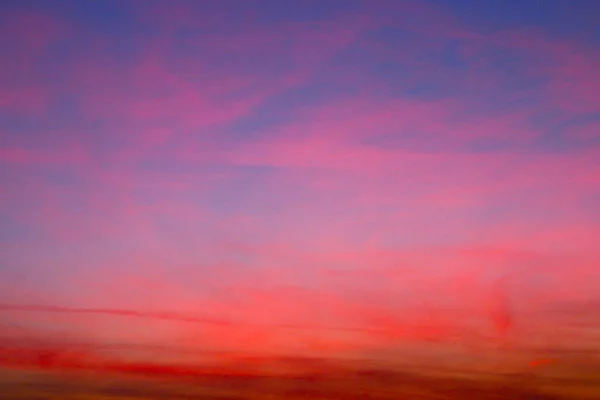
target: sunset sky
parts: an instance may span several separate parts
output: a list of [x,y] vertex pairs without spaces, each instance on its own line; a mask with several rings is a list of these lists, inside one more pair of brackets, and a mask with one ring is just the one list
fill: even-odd
[[[48,338],[102,342],[165,344],[232,351],[342,352],[396,345],[401,342],[515,335],[527,328],[529,312],[541,315],[561,304],[600,304],[600,2],[580,0],[551,1],[259,0],[134,1],[4,0],[0,6],[0,336]],[[21,306],[59,307],[52,312],[25,310]],[[163,321],[155,313],[170,313]]]

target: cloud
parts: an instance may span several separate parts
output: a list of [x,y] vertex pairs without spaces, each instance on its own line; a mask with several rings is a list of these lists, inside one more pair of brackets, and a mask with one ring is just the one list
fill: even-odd
[[46,111],[52,100],[52,94],[47,87],[40,85],[42,77],[37,74],[39,70],[39,64],[47,60],[52,53],[53,47],[68,34],[68,27],[56,16],[41,12],[25,11],[9,12],[4,17],[5,21],[0,30],[0,53],[6,61],[0,69],[0,108],[15,114],[24,115],[38,114]]
[[[100,340],[169,341],[242,351],[341,352],[419,340],[453,341],[457,338],[520,335],[521,324],[551,301],[588,300],[598,289],[591,277],[597,260],[599,159],[594,132],[596,49],[526,29],[483,34],[432,3],[383,3],[375,8],[357,5],[301,17],[284,13],[233,11],[219,6],[199,14],[200,4],[182,2],[174,8],[155,3],[134,3],[124,16],[136,30],[104,31],[100,24],[85,28],[61,8],[51,15],[24,14],[2,29],[16,44],[1,38],[2,54],[17,61],[0,69],[0,159],[2,239],[2,302],[35,305],[60,315],[57,330]],[[45,332],[51,322],[15,311],[5,321],[21,324],[25,330]],[[200,327],[182,314],[232,322]],[[496,287],[506,275],[506,290]],[[125,321],[115,329],[113,317]]]

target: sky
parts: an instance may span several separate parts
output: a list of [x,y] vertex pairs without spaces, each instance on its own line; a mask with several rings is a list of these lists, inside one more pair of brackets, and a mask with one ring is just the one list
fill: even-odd
[[600,290],[600,74],[600,5],[597,1],[337,0],[274,1],[270,0],[134,1],[4,0],[0,10],[0,336],[56,338],[111,343],[158,344],[228,351],[339,354],[425,341],[454,342],[458,338],[521,339],[535,327],[529,315],[548,315],[562,303],[573,310],[594,309]]

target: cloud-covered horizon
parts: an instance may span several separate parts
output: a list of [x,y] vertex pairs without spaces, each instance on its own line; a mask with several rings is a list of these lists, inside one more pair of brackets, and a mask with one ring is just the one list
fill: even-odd
[[[304,2],[286,8],[272,1],[233,2],[103,2],[85,6],[73,1],[30,2],[2,4],[0,27],[0,176],[1,198],[0,303],[160,313],[181,313],[239,322],[235,327],[174,324],[148,331],[149,321],[129,324],[71,315],[41,317],[25,313],[2,313],[0,319],[29,329],[110,340],[161,341],[218,348],[340,351],[410,340],[452,340],[468,331],[483,330],[491,338],[528,322],[521,315],[562,302],[593,302],[599,292],[600,174],[600,50],[590,20],[562,18],[567,3],[558,1],[527,8],[522,19],[514,18],[518,3],[506,5],[495,16],[488,5],[471,5],[468,13],[461,1]],[[265,328],[268,324],[352,327],[379,332],[360,338]]]

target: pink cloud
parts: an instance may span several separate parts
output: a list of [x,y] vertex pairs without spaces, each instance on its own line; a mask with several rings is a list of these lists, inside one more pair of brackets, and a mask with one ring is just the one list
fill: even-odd
[[[322,350],[324,345],[333,352],[417,340],[455,341],[477,336],[478,330],[490,339],[516,327],[518,331],[527,330],[528,322],[522,317],[534,304],[535,297],[526,297],[514,289],[540,275],[534,270],[528,271],[520,266],[535,265],[537,256],[508,249],[473,249],[399,253],[395,252],[349,252],[345,254],[306,255],[305,263],[328,265],[336,259],[354,260],[359,266],[358,270],[319,275],[325,291],[308,289],[285,285],[285,272],[275,266],[263,274],[250,273],[242,277],[229,277],[239,282],[229,286],[222,276],[219,282],[228,288],[217,297],[192,295],[157,276],[147,280],[142,275],[153,269],[145,268],[132,280],[122,276],[113,276],[110,292],[114,294],[116,304],[134,303],[139,299],[136,314],[169,318],[173,312],[183,313],[184,317],[174,316],[172,329],[165,324],[146,339],[150,343],[161,338],[187,346],[209,346],[232,351],[277,352]],[[114,324],[86,316],[78,329],[104,341],[108,336],[141,340],[143,330],[150,323],[139,323],[125,319],[119,332],[111,328]],[[572,276],[559,288],[537,290],[534,296],[550,295],[547,299],[557,300],[574,281]],[[497,277],[512,275],[507,281],[507,287],[496,294]],[[161,300],[153,304],[150,300],[158,289],[162,293]],[[118,298],[120,291],[126,288],[128,300]],[[213,324],[213,317],[230,322]],[[299,253],[283,251],[293,257]],[[128,310],[117,311],[119,317]],[[268,247],[266,255],[273,255]],[[382,267],[375,267],[378,259]],[[207,321],[194,320],[206,317]],[[528,340],[517,336],[516,340]]]
[[39,88],[30,87],[30,88],[13,89],[5,88],[0,89],[0,107],[6,110],[28,113],[35,112],[41,112],[45,110],[49,103],[48,94]]
[[39,150],[14,147],[8,147],[0,148],[0,162],[11,164],[20,165],[44,164],[57,165],[81,164],[87,162],[89,157],[85,150],[78,145],[74,144],[57,150]]
[[28,12],[17,12],[6,19],[10,22],[2,26],[0,36],[10,39],[13,43],[17,43],[22,52],[45,50],[49,45],[58,41],[68,33],[67,27],[58,19],[46,13],[30,11]]
[[551,39],[537,32],[525,32],[513,31],[497,34],[492,40],[496,43],[517,50],[527,58],[527,62],[536,68],[534,72],[548,79],[546,88],[550,96],[546,99],[552,105],[570,112],[593,112],[598,111],[598,87],[600,80],[595,72],[598,68],[600,60],[600,55],[596,49],[562,39]]
[[[356,30],[342,21],[342,25],[325,23],[308,26],[289,27],[282,33],[256,28],[250,31],[190,39],[188,45],[198,50],[180,55],[183,59],[169,60],[169,53],[176,39],[169,34],[144,46],[140,58],[124,66],[110,57],[107,45],[99,41],[92,44],[93,51],[78,60],[74,67],[72,88],[80,97],[80,104],[85,115],[93,119],[108,119],[109,124],[138,132],[131,138],[141,145],[147,141],[149,145],[163,143],[167,138],[232,122],[248,113],[269,97],[282,93],[303,83],[334,54],[348,45],[357,34]],[[236,64],[223,59],[223,65],[212,65],[207,62],[207,51],[218,60],[221,54],[233,54],[241,60]],[[262,69],[266,59],[283,64],[280,72],[266,74]],[[240,68],[247,63],[249,68]]]
[[600,122],[593,122],[568,129],[568,136],[571,137],[582,140],[591,140],[600,138]]
[[[7,59],[0,68],[0,107],[14,113],[39,113],[45,111],[51,100],[52,96],[48,89],[35,83],[36,70],[41,61],[48,53],[52,45],[57,43],[68,34],[68,28],[63,22],[51,15],[38,12],[16,12],[6,18],[8,22],[0,28],[0,45],[13,50],[10,55],[3,55]],[[24,75],[28,75],[26,79],[22,79]]]
[[[4,300],[56,303],[61,316],[56,329],[100,340],[163,341],[244,351],[349,351],[418,340],[451,341],[479,335],[487,339],[520,334],[528,313],[537,312],[552,301],[589,300],[598,292],[595,276],[597,224],[594,206],[600,175],[597,149],[552,153],[545,148],[545,129],[531,122],[542,112],[556,111],[548,120],[555,124],[595,110],[596,51],[534,34],[504,32],[490,37],[475,33],[444,12],[419,3],[389,4],[385,16],[341,14],[332,20],[290,24],[282,28],[256,27],[250,19],[241,31],[190,39],[184,43],[191,51],[173,52],[173,44],[181,44],[174,31],[183,24],[189,28],[213,26],[219,20],[190,17],[189,9],[150,9],[145,23],[158,25],[164,35],[141,44],[140,56],[125,60],[112,54],[109,41],[96,38],[65,67],[69,72],[64,92],[76,99],[77,116],[64,123],[96,127],[69,131],[65,147],[47,129],[49,148],[15,145],[0,147],[0,164],[28,178],[10,183],[2,194],[2,202],[19,228],[36,234],[26,240],[32,246],[5,246],[12,263],[38,272],[37,282],[2,291]],[[381,89],[389,83],[360,63],[348,69],[333,64],[334,58],[346,49],[368,47],[367,32],[396,25],[424,37],[402,52],[381,42],[371,49],[377,60],[402,62],[420,83],[431,78],[449,91],[427,101],[403,92],[393,98]],[[307,89],[321,73],[337,84],[363,78],[350,86],[356,93],[297,107],[287,122],[267,121],[258,134],[238,128],[233,136],[225,132],[268,101],[277,101],[293,89]],[[39,118],[56,90],[39,83],[0,89],[0,106]],[[499,46],[524,58],[519,78],[540,74],[547,80],[536,89],[511,90],[513,81],[488,53]],[[29,51],[23,64],[29,68],[36,52],[47,50],[61,34],[61,27],[47,23],[52,35],[41,36],[27,19],[25,27],[12,27]],[[465,67],[456,77],[440,74],[437,59],[447,39],[459,40]],[[116,328],[113,317],[160,316],[162,311],[223,318],[232,323],[215,325],[175,317],[159,323],[123,318]],[[564,133],[578,140],[595,139],[598,127],[593,123]],[[51,318],[14,317],[32,331],[51,326]],[[522,107],[498,107],[534,93],[543,98]],[[48,179],[52,171],[68,175],[67,183]],[[108,312],[77,318],[94,307]],[[473,95],[476,86],[487,91],[485,96]],[[238,56],[233,63],[221,54]],[[62,271],[50,279],[48,271]],[[477,145],[490,142],[489,150]]]

